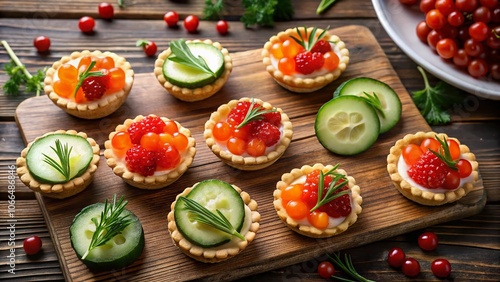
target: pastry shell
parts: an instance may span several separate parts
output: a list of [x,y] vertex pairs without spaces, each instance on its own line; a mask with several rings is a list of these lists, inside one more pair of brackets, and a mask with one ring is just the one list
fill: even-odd
[[170,48],[160,53],[156,61],[155,62],[154,73],[159,83],[172,95],[180,100],[188,102],[193,102],[207,99],[219,91],[227,81],[232,71],[233,66],[232,59],[227,49],[222,47],[222,45],[218,42],[214,42],[208,39],[204,40],[186,40],[186,43],[199,43],[199,42],[215,46],[216,48],[220,50],[224,58],[224,71],[220,77],[212,83],[198,88],[191,88],[181,87],[173,84],[166,79],[163,73],[163,65],[172,52]]
[[[74,52],[69,56],[65,56],[53,64],[46,72],[46,76],[44,80],[44,91],[53,103],[69,114],[84,119],[98,119],[109,115],[116,111],[126,100],[132,87],[134,80],[134,72],[129,62],[127,62],[125,58],[111,52],[102,52],[97,50],[92,52],[85,50],[81,52]],[[84,57],[84,56],[103,57],[108,56],[113,58],[116,67],[119,67],[124,70],[126,76],[124,89],[111,94],[103,95],[100,99],[93,101],[89,101],[85,103],[77,103],[69,99],[61,97],[55,93],[53,86],[59,67],[74,60]]]
[[312,166],[306,165],[302,166],[300,169],[296,168],[289,173],[283,174],[280,181],[277,184],[273,194],[274,198],[273,203],[279,217],[290,229],[304,236],[315,238],[325,238],[340,234],[344,232],[357,221],[358,216],[362,211],[362,198],[360,194],[360,188],[352,176],[348,176],[345,170],[338,168],[336,171],[347,176],[348,182],[348,186],[351,192],[350,196],[351,200],[351,213],[337,226],[324,229],[319,229],[310,225],[300,223],[288,216],[286,209],[282,204],[282,197],[281,199],[282,190],[292,185],[293,182],[300,178],[317,169],[319,169],[325,172],[333,168],[332,165],[323,166],[325,165],[318,163]]
[[[476,160],[475,156],[466,145],[462,144],[456,138],[449,138],[445,133],[427,132],[418,132],[414,134],[406,134],[403,138],[396,141],[395,145],[391,147],[389,155],[387,157],[387,170],[394,185],[401,194],[410,200],[423,205],[432,206],[438,206],[457,201],[469,193],[473,189],[475,184],[478,180],[478,163]],[[442,140],[443,138],[456,140],[460,146],[461,156],[470,162],[472,166],[471,181],[466,183],[454,190],[443,192],[434,192],[429,189],[427,191],[414,186],[402,177],[398,171],[398,164],[403,148],[410,144],[420,144],[425,138],[435,138],[436,135]]]
[[[109,134],[109,138],[105,143],[105,149],[104,154],[107,164],[117,176],[121,177],[125,182],[137,188],[150,190],[163,188],[171,184],[180,178],[185,173],[192,163],[196,153],[195,140],[191,135],[191,131],[177,122],[178,131],[188,137],[188,146],[182,157],[181,162],[173,169],[163,174],[147,176],[144,176],[138,173],[129,171],[124,160],[115,154],[112,148],[111,140],[118,131],[126,131],[131,125],[134,122],[142,120],[145,116],[139,115],[132,119],[126,119],[123,124],[116,126],[115,130]],[[161,120],[168,121],[169,119],[161,116]]]
[[[325,33],[323,39],[333,42],[338,50],[336,53],[339,57],[339,66],[334,70],[320,75],[304,77],[300,76],[284,75],[277,67],[276,60],[272,58],[271,49],[274,44],[283,42],[292,36],[300,39],[296,28],[291,28],[272,36],[265,44],[261,54],[263,59],[263,63],[267,71],[279,85],[293,92],[302,93],[309,93],[321,89],[338,78],[346,69],[350,61],[349,51],[346,47],[345,43],[336,35],[332,35],[328,32]],[[305,27],[297,27],[303,35],[305,31]],[[306,34],[310,34],[314,27],[309,27]],[[323,32],[323,29],[318,28],[316,34]]]
[[[100,158],[100,150],[99,146],[94,139],[88,137],[86,133],[73,130],[59,130],[47,133],[37,138],[28,144],[26,148],[22,150],[21,155],[16,161],[18,178],[28,187],[35,192],[38,192],[45,197],[60,199],[68,198],[81,192],[93,181],[93,178],[98,166]],[[76,177],[65,183],[55,184],[51,184],[41,183],[34,179],[30,173],[27,164],[26,156],[32,144],[37,140],[43,137],[52,134],[65,134],[81,136],[87,140],[91,146],[93,151],[93,157],[86,170],[82,175]]]
[[[175,220],[174,214],[175,200],[171,205],[171,211],[167,214],[168,223],[168,227],[173,243],[186,255],[196,260],[206,263],[216,263],[226,260],[235,256],[241,252],[253,241],[260,226],[260,214],[257,210],[258,206],[257,202],[251,198],[249,194],[241,190],[238,186],[232,185],[233,188],[240,193],[244,203],[248,206],[251,211],[251,218],[252,222],[247,233],[243,234],[246,239],[245,241],[241,241],[234,247],[221,248],[225,246],[223,245],[218,247],[208,248],[198,246],[192,243],[188,240],[178,231]],[[179,196],[187,196],[192,189],[196,184],[192,187],[188,187],[176,197],[176,201]]]
[[[213,136],[212,130],[217,122],[225,120],[232,109],[241,101],[246,101],[251,102],[251,98],[244,97],[238,100],[231,100],[226,104],[220,105],[217,111],[212,113],[209,120],[205,124],[204,136],[207,145],[216,156],[228,165],[241,170],[250,171],[263,169],[271,165],[279,159],[284,153],[290,144],[293,134],[293,127],[291,122],[287,115],[283,112],[281,108],[275,108],[281,114],[282,134],[280,141],[275,145],[275,149],[269,152],[265,155],[256,157],[236,155],[221,147]],[[253,99],[255,103],[262,105],[265,109],[273,109],[272,105],[259,99]]]

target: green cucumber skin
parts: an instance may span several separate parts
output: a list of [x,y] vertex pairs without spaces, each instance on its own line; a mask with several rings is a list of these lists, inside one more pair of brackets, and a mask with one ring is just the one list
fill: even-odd
[[73,232],[75,232],[77,227],[75,225],[80,217],[84,216],[88,213],[92,212],[92,210],[98,208],[102,211],[104,207],[104,203],[97,203],[85,207],[75,216],[70,227],[70,237],[71,245],[79,259],[90,269],[94,271],[103,271],[113,269],[121,269],[131,264],[139,258],[143,251],[145,244],[144,230],[143,229],[140,221],[137,216],[128,210],[124,210],[129,213],[133,220],[129,225],[136,225],[134,228],[140,229],[139,239],[135,247],[129,253],[115,259],[114,260],[100,261],[90,255],[85,260],[81,260],[83,253],[79,253],[76,246],[77,242],[74,242]]
[[[380,123],[378,119],[378,116],[374,108],[366,102],[366,99],[360,97],[348,95],[337,97],[325,103],[318,111],[315,122],[315,130],[317,138],[321,145],[328,150],[333,153],[346,156],[359,154],[369,149],[378,139],[380,128]],[[330,136],[325,124],[322,119],[328,119],[332,116],[329,112],[335,111],[337,106],[345,111],[352,110],[352,104],[360,106],[368,117],[365,117],[367,123],[366,130],[369,130],[365,134],[368,139],[364,140],[364,144],[340,143],[337,142],[334,137]]]
[[[89,152],[88,159],[83,166],[70,180],[80,176],[87,170],[92,160],[93,156],[93,151],[92,147],[85,138],[78,135],[66,134],[53,134],[47,135],[35,141],[30,147],[27,153],[26,158],[26,163],[31,176],[36,180],[41,183],[51,184],[55,184],[66,183],[66,180],[52,180],[41,176],[37,174],[39,170],[39,166],[50,166],[44,162],[42,156],[32,156],[37,149],[38,151],[40,146],[44,146],[45,142],[47,144],[46,148],[41,147],[43,148],[43,154],[53,150],[49,146],[55,147],[55,140],[59,139],[62,144],[68,143],[69,146],[72,146],[69,141],[72,140],[78,140],[82,144],[86,144],[87,148]],[[34,161],[35,158],[41,158],[37,161]]]
[[402,111],[402,104],[396,92],[387,84],[379,80],[367,77],[357,77],[344,82],[335,90],[333,96],[334,98],[343,95],[352,95],[360,97],[364,96],[363,92],[367,92],[371,94],[375,91],[385,102],[384,117],[377,111],[381,125],[380,130],[381,134],[386,132],[393,128],[397,124],[401,117]]

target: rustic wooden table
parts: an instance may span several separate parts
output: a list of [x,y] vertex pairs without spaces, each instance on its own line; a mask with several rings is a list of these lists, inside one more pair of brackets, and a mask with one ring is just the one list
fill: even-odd
[[[294,26],[342,27],[355,24],[366,26],[373,33],[408,92],[423,89],[423,83],[414,63],[394,44],[380,24],[369,0],[341,0],[319,17],[315,11],[319,1],[310,0],[292,1],[295,13],[292,21],[276,23],[274,27],[246,29],[239,20],[243,10],[239,1],[224,1],[229,9],[224,16],[230,23],[230,34],[222,36],[215,31],[215,22],[201,21],[198,34],[187,33],[183,27],[176,29],[168,29],[163,20],[163,14],[170,10],[176,10],[183,20],[188,14],[202,15],[204,1],[125,0],[126,8],[119,9],[115,0],[115,19],[111,21],[98,20],[97,11],[98,0],[66,1],[14,1],[0,0],[0,39],[7,40],[30,72],[42,68],[75,50],[94,49],[107,50],[124,54],[134,67],[136,74],[151,73],[154,59],[146,57],[141,49],[135,46],[135,41],[142,38],[156,41],[160,51],[167,48],[170,41],[179,38],[210,38],[220,42],[233,53],[262,48],[263,42],[278,31]],[[487,196],[487,204],[481,212],[469,217],[428,227],[376,242],[342,251],[351,255],[358,271],[367,278],[379,281],[399,281],[408,280],[400,272],[389,267],[385,260],[388,250],[394,246],[402,247],[407,253],[421,261],[422,273],[413,280],[426,281],[438,280],[430,271],[431,258],[446,257],[452,264],[453,270],[449,280],[460,281],[500,281],[500,176],[500,116],[498,112],[500,101],[487,100],[470,95],[463,104],[456,107],[452,113],[452,124],[432,127],[436,132],[444,132],[459,139],[470,147],[476,155]],[[31,94],[23,93],[17,97],[6,96],[0,89],[0,251],[0,281],[56,281],[64,279],[57,253],[38,202],[34,194],[16,178],[15,183],[15,204],[8,202],[9,177],[15,176],[15,160],[25,146],[18,126],[14,117],[17,106]],[[311,260],[243,278],[242,281],[321,281],[316,272],[317,264],[325,257],[319,257]],[[439,251],[424,254],[416,243],[417,236],[424,231],[433,231],[440,237]],[[43,241],[43,252],[35,256],[26,256],[22,248],[23,239],[31,235],[39,235]],[[97,19],[96,32],[91,35],[82,34],[77,27],[77,21],[82,16],[93,16]],[[53,41],[48,54],[38,54],[33,46],[33,39],[39,35],[46,35]],[[8,79],[2,67],[10,60],[3,47],[0,51],[0,86]],[[14,229],[9,217],[13,210],[16,222]],[[15,260],[9,259],[11,247],[15,248]],[[15,275],[9,272],[11,262],[15,262]],[[431,76],[431,83],[438,81]]]

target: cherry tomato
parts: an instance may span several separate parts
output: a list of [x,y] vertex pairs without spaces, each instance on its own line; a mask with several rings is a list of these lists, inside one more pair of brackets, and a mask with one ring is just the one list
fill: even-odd
[[37,50],[39,52],[44,52],[48,51],[50,46],[51,42],[49,38],[45,36],[39,36],[35,38],[33,42],[34,46]]
[[428,35],[432,29],[429,27],[425,21],[424,19],[417,24],[416,31],[417,36],[423,43],[427,43],[427,39]]
[[418,275],[420,272],[420,265],[418,261],[416,259],[412,258],[408,258],[403,262],[402,269],[401,269],[403,274],[409,277],[413,277]]
[[424,14],[431,10],[435,8],[435,0],[421,0],[419,6],[420,11],[424,13]]
[[436,0],[435,4],[435,8],[439,10],[442,14],[446,16],[450,14],[451,12],[455,10],[455,6],[453,1],[451,0]]
[[478,42],[480,42],[486,40],[490,33],[490,29],[489,29],[487,24],[483,22],[474,22],[476,23],[472,23],[469,27],[469,34],[471,38]]
[[95,21],[92,17],[86,16],[85,16],[79,19],[78,26],[81,31],[85,33],[89,33],[93,31],[93,29],[95,26]]
[[219,20],[216,25],[216,30],[217,30],[219,34],[223,35],[227,34],[229,30],[229,26],[227,22],[228,21],[223,20]]
[[460,175],[458,170],[452,170],[450,169],[445,177],[445,180],[443,184],[443,188],[451,190],[458,188],[460,184]]
[[409,144],[403,148],[402,153],[403,158],[405,161],[407,165],[411,166],[417,162],[420,157],[423,153],[422,149],[418,145],[414,144]]
[[440,57],[444,59],[450,59],[454,57],[458,50],[458,47],[455,41],[449,38],[444,38],[439,41],[436,45],[436,50]]
[[425,18],[427,25],[431,28],[435,30],[439,30],[440,29],[444,26],[447,21],[446,17],[437,9],[433,9],[426,13],[426,18]]
[[195,33],[197,30],[199,23],[199,19],[197,16],[193,15],[188,15],[184,20],[184,26],[187,31],[191,33]]
[[159,135],[153,132],[148,132],[141,137],[140,141],[140,145],[144,148],[149,151],[156,151],[160,149],[163,144],[160,143],[160,139]]
[[420,146],[423,152],[427,152],[430,149],[438,153],[441,148],[441,145],[438,140],[437,140],[434,138],[426,138],[421,142]]
[[34,235],[35,236],[31,236],[25,239],[23,243],[23,247],[27,255],[34,255],[38,253],[41,250],[42,246],[42,241],[38,236]]
[[461,67],[467,67],[471,60],[470,56],[468,55],[464,49],[459,49],[453,58],[453,63],[458,66]]
[[293,219],[298,220],[306,218],[309,214],[309,209],[307,205],[303,202],[301,201],[292,200],[287,203],[287,204],[285,208],[287,213],[289,217]]
[[459,11],[455,10],[448,14],[447,18],[447,22],[451,25],[457,27],[461,26],[464,22],[465,20],[465,16]]
[[178,26],[179,16],[177,12],[173,11],[168,11],[164,16],[164,21],[166,22],[167,26],[173,28],[171,27],[176,27]]
[[449,148],[451,156],[453,160],[458,160],[460,156],[460,146],[457,141],[456,141],[452,139],[447,139],[447,144]]
[[399,247],[395,247],[390,249],[388,254],[387,261],[390,266],[396,268],[398,268],[402,266],[405,260],[405,255],[404,251],[400,248]]
[[472,170],[472,166],[470,162],[469,161],[464,159],[460,159],[457,163],[457,167],[461,178],[463,178],[467,177],[471,174]]
[[406,5],[413,5],[418,3],[420,1],[418,0],[399,0],[400,3]]
[[487,62],[483,59],[477,58],[479,59],[473,59],[469,64],[467,68],[469,74],[473,77],[477,78],[484,77],[488,72],[489,71]]
[[101,18],[106,19],[108,20],[113,18],[114,14],[114,10],[113,6],[109,3],[105,2],[103,2],[98,5],[98,12]]
[[431,251],[436,249],[438,245],[438,239],[437,235],[433,232],[424,232],[419,236],[418,240],[418,244],[420,248],[426,251]]
[[437,259],[432,262],[431,266],[431,270],[434,275],[440,278],[445,278],[449,276],[451,272],[451,265],[449,261],[445,259]]
[[153,56],[156,54],[157,50],[157,46],[155,42],[146,40],[138,40],[136,44],[136,46],[141,47],[143,47],[143,49],[146,55],[149,56]]
[[478,0],[456,0],[455,3],[456,7],[460,10],[464,12],[473,12],[477,7],[479,5]]
[[330,276],[333,276],[335,272],[335,269],[332,263],[328,261],[323,261],[318,265],[318,269],[317,270],[319,275],[323,278],[328,279],[332,277]]

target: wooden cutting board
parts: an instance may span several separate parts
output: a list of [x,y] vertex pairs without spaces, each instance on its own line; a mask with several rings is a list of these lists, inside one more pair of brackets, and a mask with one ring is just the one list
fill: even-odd
[[[102,156],[93,184],[80,194],[64,200],[50,199],[37,195],[59,256],[64,274],[68,281],[151,280],[169,281],[199,279],[214,280],[229,280],[320,257],[324,254],[362,245],[440,223],[465,217],[478,213],[484,206],[486,199],[481,180],[470,194],[458,202],[439,207],[429,207],[416,204],[401,196],[393,186],[386,170],[386,157],[392,145],[406,134],[431,130],[418,111],[373,35],[367,28],[360,26],[346,26],[331,30],[342,38],[350,50],[351,60],[346,72],[338,80],[322,90],[309,94],[296,94],[284,90],[269,76],[261,62],[260,49],[233,54],[234,69],[228,82],[219,93],[204,101],[190,103],[177,100],[161,87],[152,73],[136,75],[131,94],[125,104],[114,114],[98,120],[83,120],[70,116],[58,108],[46,97],[31,98],[20,104],[16,112],[16,118],[26,143],[40,135],[59,129],[73,129],[86,132],[102,146],[111,131],[126,119],[140,115],[155,114],[173,119],[190,129],[197,142],[197,153],[191,168],[175,183],[161,190],[145,191],[128,186],[111,171]],[[204,264],[187,257],[174,246],[168,233],[166,216],[176,195],[197,181],[216,178],[235,184],[247,192],[258,202],[261,215],[261,226],[256,238],[245,251],[230,260],[216,264]],[[279,219],[273,207],[273,191],[282,174],[306,164],[311,165],[318,162],[325,164],[340,164],[357,182],[361,188],[363,210],[357,222],[344,233],[327,239],[313,239],[301,236],[290,230]],[[342,81],[359,76],[367,76],[384,81],[395,89],[403,104],[403,117],[394,129],[381,136],[374,146],[358,156],[344,157],[330,153],[319,144],[314,133],[314,121],[318,108],[331,98],[334,90]],[[234,169],[222,163],[206,146],[203,136],[204,123],[218,106],[241,97],[256,97],[283,109],[291,119],[294,129],[293,140],[282,158],[270,167],[260,171],[245,172]],[[145,249],[139,260],[124,270],[92,273],[78,260],[70,244],[69,227],[74,216],[85,206],[111,198],[114,193],[125,196],[129,203],[127,207],[139,217],[144,227],[146,243]]]

